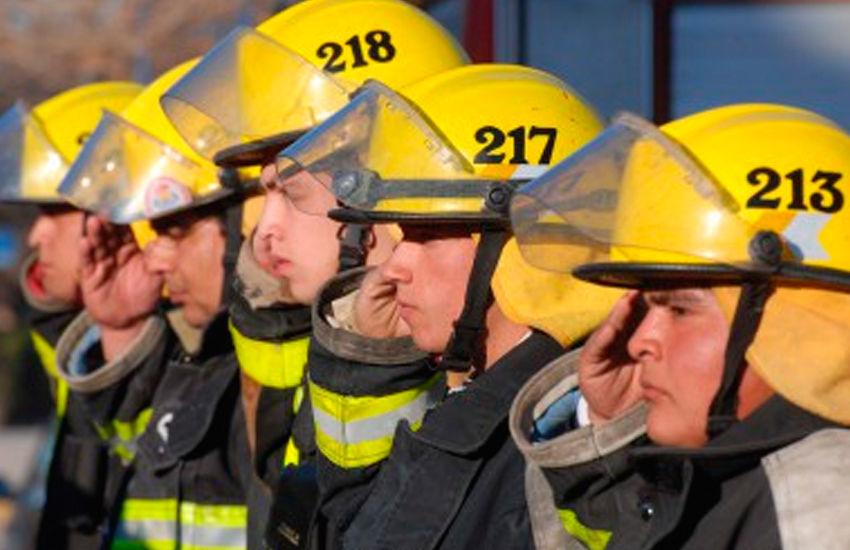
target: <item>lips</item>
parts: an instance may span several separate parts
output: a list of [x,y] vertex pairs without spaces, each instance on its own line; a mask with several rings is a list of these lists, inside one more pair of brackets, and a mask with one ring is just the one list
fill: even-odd
[[168,297],[172,303],[181,304],[185,302],[187,297],[187,292],[183,290],[175,289],[168,287]]
[[411,324],[411,318],[413,314],[416,309],[416,307],[409,302],[404,300],[398,299],[397,296],[395,300],[398,308],[398,312],[400,317],[409,325]]
[[276,257],[272,257],[269,262],[268,271],[277,277],[282,278],[287,276],[290,272],[292,268],[292,263],[288,260]]
[[263,270],[272,275],[279,278],[284,277],[292,270],[292,262],[285,256],[275,252],[270,243],[262,243],[266,246],[261,246],[255,252],[254,257],[257,263]]
[[26,276],[26,283],[30,291],[36,296],[42,297],[46,295],[44,284],[45,273],[49,266],[46,266],[42,261],[34,261],[28,270]]
[[642,389],[644,399],[651,402],[659,399],[663,397],[665,393],[663,389],[649,381],[642,379],[640,381],[640,385]]

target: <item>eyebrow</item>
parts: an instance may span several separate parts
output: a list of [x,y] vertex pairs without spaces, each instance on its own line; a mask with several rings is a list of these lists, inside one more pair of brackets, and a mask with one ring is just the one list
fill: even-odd
[[690,289],[660,290],[644,291],[642,295],[644,299],[648,304],[660,306],[664,306],[673,302],[695,304],[700,304],[706,302],[706,297],[707,289],[699,288],[692,288]]

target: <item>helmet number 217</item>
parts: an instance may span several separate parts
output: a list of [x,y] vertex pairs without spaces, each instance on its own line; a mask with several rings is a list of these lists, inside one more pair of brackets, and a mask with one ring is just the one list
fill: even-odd
[[497,127],[488,125],[478,129],[475,134],[476,141],[484,146],[475,156],[474,160],[475,164],[500,164],[505,161],[506,153],[501,149],[509,137],[513,147],[513,153],[507,164],[529,164],[526,152],[526,143],[538,138],[545,138],[541,154],[537,160],[537,164],[545,165],[551,162],[557,135],[557,128],[533,126],[529,127],[520,126],[506,132]]

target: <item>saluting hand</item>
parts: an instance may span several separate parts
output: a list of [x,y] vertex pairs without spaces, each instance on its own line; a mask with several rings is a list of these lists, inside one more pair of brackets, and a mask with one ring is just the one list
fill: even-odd
[[588,340],[581,353],[579,364],[579,375],[581,391],[588,403],[591,422],[598,423],[608,421],[635,405],[642,397],[642,391],[639,384],[640,370],[638,362],[630,356],[627,347],[628,341],[645,313],[645,308],[637,291],[630,291],[619,300],[609,315]]
[[154,311],[162,291],[163,277],[146,266],[142,254],[129,227],[113,225],[92,215],[86,221],[86,231],[80,242],[80,251],[82,258],[82,291],[85,308],[95,322],[108,329],[125,329],[143,320]]
[[376,268],[369,271],[364,278],[354,306],[354,322],[359,333],[372,338],[387,338],[407,336],[411,333],[409,325],[401,318],[398,305],[396,301],[396,285],[384,276],[381,269]]

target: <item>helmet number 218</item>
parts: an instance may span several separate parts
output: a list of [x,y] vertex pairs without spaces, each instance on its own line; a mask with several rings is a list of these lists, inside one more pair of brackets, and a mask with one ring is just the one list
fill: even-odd
[[329,58],[322,69],[332,74],[342,72],[349,68],[348,63],[345,58],[345,45],[350,50],[351,62],[350,68],[366,67],[371,62],[385,63],[391,61],[396,56],[396,50],[389,32],[381,30],[368,31],[364,36],[354,35],[342,44],[335,42],[325,42],[317,49],[317,56],[321,59]]

